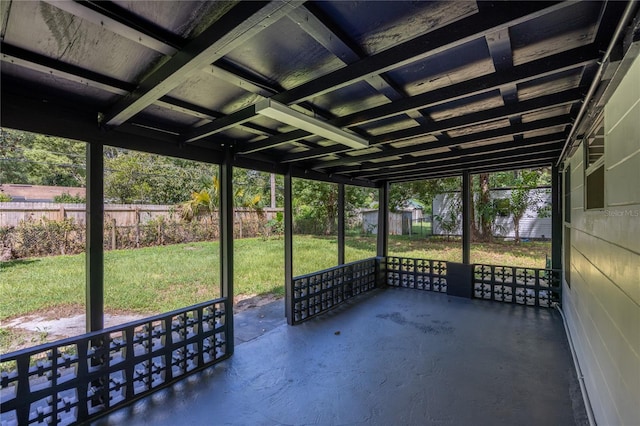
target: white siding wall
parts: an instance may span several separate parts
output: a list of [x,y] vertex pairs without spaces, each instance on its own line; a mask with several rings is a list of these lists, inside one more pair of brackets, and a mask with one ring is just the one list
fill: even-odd
[[570,158],[571,184],[571,241],[565,241],[565,250],[570,250],[570,265],[565,265],[565,269],[570,269],[570,288],[565,283],[563,291],[563,305],[596,419],[598,425],[640,425],[640,58],[637,59],[605,108],[605,209],[584,211],[584,168],[582,147]]

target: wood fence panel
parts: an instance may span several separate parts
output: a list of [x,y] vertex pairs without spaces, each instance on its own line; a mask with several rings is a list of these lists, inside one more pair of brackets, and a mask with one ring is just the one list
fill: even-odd
[[[15,227],[22,221],[47,219],[57,221],[67,218],[72,218],[76,224],[84,224],[86,215],[85,204],[52,203],[40,202],[1,202],[0,207],[0,227]],[[178,222],[182,219],[175,205],[112,204],[105,204],[105,221],[110,224],[115,218],[116,226],[137,226],[162,217],[166,220]],[[277,211],[281,213],[282,209],[265,208],[260,212],[250,209],[237,209],[235,213],[235,220],[242,223],[262,221],[267,221],[276,217]]]

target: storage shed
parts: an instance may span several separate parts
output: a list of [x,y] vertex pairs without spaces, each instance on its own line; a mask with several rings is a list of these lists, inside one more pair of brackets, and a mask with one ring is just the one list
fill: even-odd
[[[411,232],[411,227],[413,214],[413,210],[406,210],[402,211],[389,213],[389,235],[409,235]],[[362,212],[363,233],[368,234],[372,234],[377,235],[378,219],[378,210],[366,210]]]

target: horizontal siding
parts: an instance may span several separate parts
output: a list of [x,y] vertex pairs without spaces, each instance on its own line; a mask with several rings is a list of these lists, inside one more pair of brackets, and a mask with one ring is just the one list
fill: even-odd
[[[541,218],[529,216],[521,218],[519,234],[521,238],[542,238],[551,239],[551,218]],[[495,219],[498,226],[496,233],[496,236],[515,238],[515,229],[512,217],[500,217]]]
[[[599,424],[638,425],[639,414],[634,406],[636,399],[635,395],[640,395],[640,357],[633,349],[633,343],[628,340],[634,340],[636,347],[640,329],[640,315],[628,297],[614,287],[607,284],[608,278],[600,273],[587,259],[576,252],[571,291],[571,301],[577,301],[575,308],[581,314],[581,338],[576,339],[587,343],[588,354],[589,362],[581,362],[583,373],[588,369],[590,378],[590,398],[595,388],[602,409]],[[619,328],[626,328],[625,324],[635,324],[636,333],[627,333]],[[618,315],[610,310],[610,306],[618,306]],[[628,317],[621,321],[620,316]],[[619,318],[612,318],[612,314]]]
[[[640,201],[640,170],[635,161],[627,161],[622,162],[614,168],[605,170],[605,181],[607,186],[612,185],[618,189],[608,192],[605,199],[609,206],[624,206],[637,205]],[[640,155],[636,154],[632,160],[636,157],[640,159]],[[636,152],[640,153],[640,149]]]
[[570,250],[571,265],[564,266],[571,269],[570,286],[565,285],[563,301],[571,336],[574,342],[597,423],[604,425],[640,425],[640,288],[640,119],[640,89],[637,77],[640,73],[640,60],[636,59],[632,68],[605,108],[605,205],[604,209],[584,210],[584,184],[583,147],[579,148],[569,161],[571,168],[571,242],[565,242],[565,250]]
[[584,302],[588,296],[580,289],[581,284],[575,268],[572,271],[571,298],[563,298],[569,328],[582,371],[592,410],[598,424],[613,425],[620,423],[619,415],[616,409],[613,395],[600,364],[601,360],[596,355],[598,351],[594,351],[592,336],[596,335],[595,327]]
[[640,276],[640,255],[629,250],[614,244],[608,241],[597,238],[581,230],[574,228],[573,236],[576,249],[588,259],[593,265],[597,265],[598,270],[635,303],[640,305],[640,286],[638,281]]
[[[612,123],[613,119],[605,117],[605,130],[607,138],[636,140],[640,140],[640,129],[633,121],[626,118],[616,123]],[[622,143],[620,144],[612,144],[608,146],[605,154],[607,163],[609,168],[616,167],[622,161],[637,153],[638,147],[630,143]],[[634,105],[631,115],[635,117],[640,117],[640,101]]]

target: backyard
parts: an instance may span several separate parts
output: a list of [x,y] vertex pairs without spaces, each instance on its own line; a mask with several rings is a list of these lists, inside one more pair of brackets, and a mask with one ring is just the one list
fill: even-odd
[[[219,297],[219,244],[215,242],[198,242],[135,249],[107,251],[104,255],[105,312],[112,315],[128,315],[147,316]],[[0,352],[4,353],[23,347],[62,337],[51,335],[45,327],[32,334],[7,325],[28,316],[32,318],[56,319],[84,314],[85,282],[85,255],[41,257],[0,262],[0,293],[2,297],[0,308]],[[236,301],[257,296],[273,299],[284,296],[284,240],[278,239],[247,238],[235,241],[234,266]],[[506,242],[472,244],[471,262],[543,268],[550,250],[550,242],[524,242],[518,245]],[[436,237],[426,238],[403,236],[389,236],[389,255],[403,257],[460,261],[462,256],[460,241],[448,241]],[[301,236],[294,237],[294,275],[302,275],[337,265],[337,241],[335,237]],[[375,256],[376,237],[347,236],[345,254],[347,262]]]

